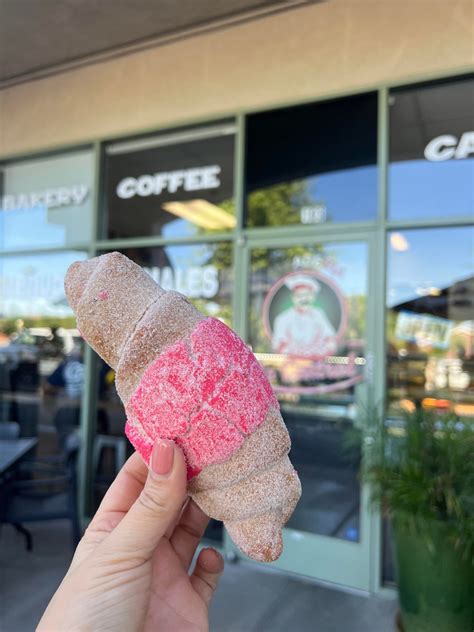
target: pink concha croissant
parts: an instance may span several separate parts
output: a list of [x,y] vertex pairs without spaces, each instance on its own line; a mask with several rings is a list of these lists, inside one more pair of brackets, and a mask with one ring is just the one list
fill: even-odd
[[172,439],[182,447],[188,465],[188,491],[198,505],[211,517],[223,521],[232,539],[248,556],[261,561],[276,560],[282,551],[282,528],[291,515],[301,495],[300,481],[288,458],[290,440],[269,382],[254,356],[235,333],[219,321],[201,314],[180,293],[162,290],[144,270],[116,251],[87,261],[72,264],[67,273],[65,284],[67,297],[75,313],[81,334],[116,372],[116,386],[127,413],[126,434],[147,464],[155,437]]

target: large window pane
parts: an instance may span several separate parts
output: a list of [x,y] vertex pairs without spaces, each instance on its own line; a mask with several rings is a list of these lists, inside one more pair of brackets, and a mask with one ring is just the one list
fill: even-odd
[[302,497],[288,525],[292,528],[348,540],[359,540],[360,535],[359,438],[356,424],[364,386],[368,250],[367,243],[338,243],[286,248],[253,248],[251,260],[249,327],[251,347],[262,364],[280,401],[282,414],[292,438],[291,457],[302,482],[303,492]]
[[92,235],[92,211],[94,200],[93,182],[94,174],[94,158],[92,150],[82,150],[58,156],[39,158],[0,166],[0,249],[22,249],[47,246],[56,247],[89,243]]
[[236,220],[233,197],[234,145],[235,125],[231,122],[205,127],[182,130],[136,140],[111,144],[106,148],[105,167],[105,201],[103,235],[109,238],[119,238],[160,235],[166,238],[173,238],[199,235],[204,233],[228,231],[234,228]]
[[81,399],[84,383],[83,346],[76,327],[74,316],[66,301],[63,287],[64,277],[68,267],[73,261],[85,259],[86,254],[77,250],[58,253],[0,257],[0,423],[9,421],[18,424],[20,437],[36,437],[38,441],[34,451],[38,457],[62,454],[64,443],[68,435],[77,431],[79,423]]
[[247,204],[247,225],[251,227],[296,224],[313,224],[364,221],[375,220],[377,211],[377,98],[375,94],[357,96],[250,115],[247,120],[246,168]]
[[401,409],[411,410],[419,405],[427,409],[453,410],[460,415],[474,416],[474,227],[438,228],[392,232],[389,236],[387,307],[388,369],[388,396],[390,411],[395,413]]
[[[174,290],[186,295],[201,312],[220,319],[230,326],[232,322],[232,246],[228,242],[213,244],[181,245],[148,248],[124,249],[123,253],[140,265],[166,290]],[[134,450],[124,436],[125,416],[123,406],[114,387],[114,373],[102,360],[98,359],[97,368],[98,399],[96,434],[92,458],[93,512],[97,506],[120,466],[123,458]],[[213,521],[207,533],[208,537],[221,538],[221,524]]]
[[390,99],[390,157],[388,195],[389,217],[394,220],[463,216],[474,215],[474,78],[405,89],[392,91]]

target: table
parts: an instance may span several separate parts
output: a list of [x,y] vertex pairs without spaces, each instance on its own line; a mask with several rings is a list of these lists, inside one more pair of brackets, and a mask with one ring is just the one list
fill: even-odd
[[2,474],[9,468],[18,461],[34,447],[38,444],[38,439],[33,437],[34,438],[22,438],[10,440],[0,440],[0,474]]

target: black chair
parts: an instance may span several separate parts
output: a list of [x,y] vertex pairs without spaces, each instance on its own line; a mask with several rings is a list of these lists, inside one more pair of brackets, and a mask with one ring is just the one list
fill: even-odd
[[23,523],[64,519],[69,519],[71,523],[73,548],[78,544],[81,534],[77,505],[77,483],[76,466],[79,447],[79,439],[76,434],[70,434],[64,442],[64,458],[62,463],[45,463],[33,461],[22,465],[22,474],[26,470],[31,477],[27,480],[15,478],[5,481],[2,487],[2,494],[0,516],[0,523],[11,524],[26,537],[26,549],[31,551],[33,545],[31,533],[23,527]]
[[20,426],[17,422],[9,421],[2,421],[0,424],[0,440],[13,440],[17,439],[20,435]]

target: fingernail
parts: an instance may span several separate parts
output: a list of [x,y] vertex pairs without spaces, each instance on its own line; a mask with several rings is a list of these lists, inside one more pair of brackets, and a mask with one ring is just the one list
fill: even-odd
[[171,471],[174,457],[174,446],[173,442],[159,439],[155,441],[152,453],[151,464],[151,468],[154,473],[160,475],[166,475]]

